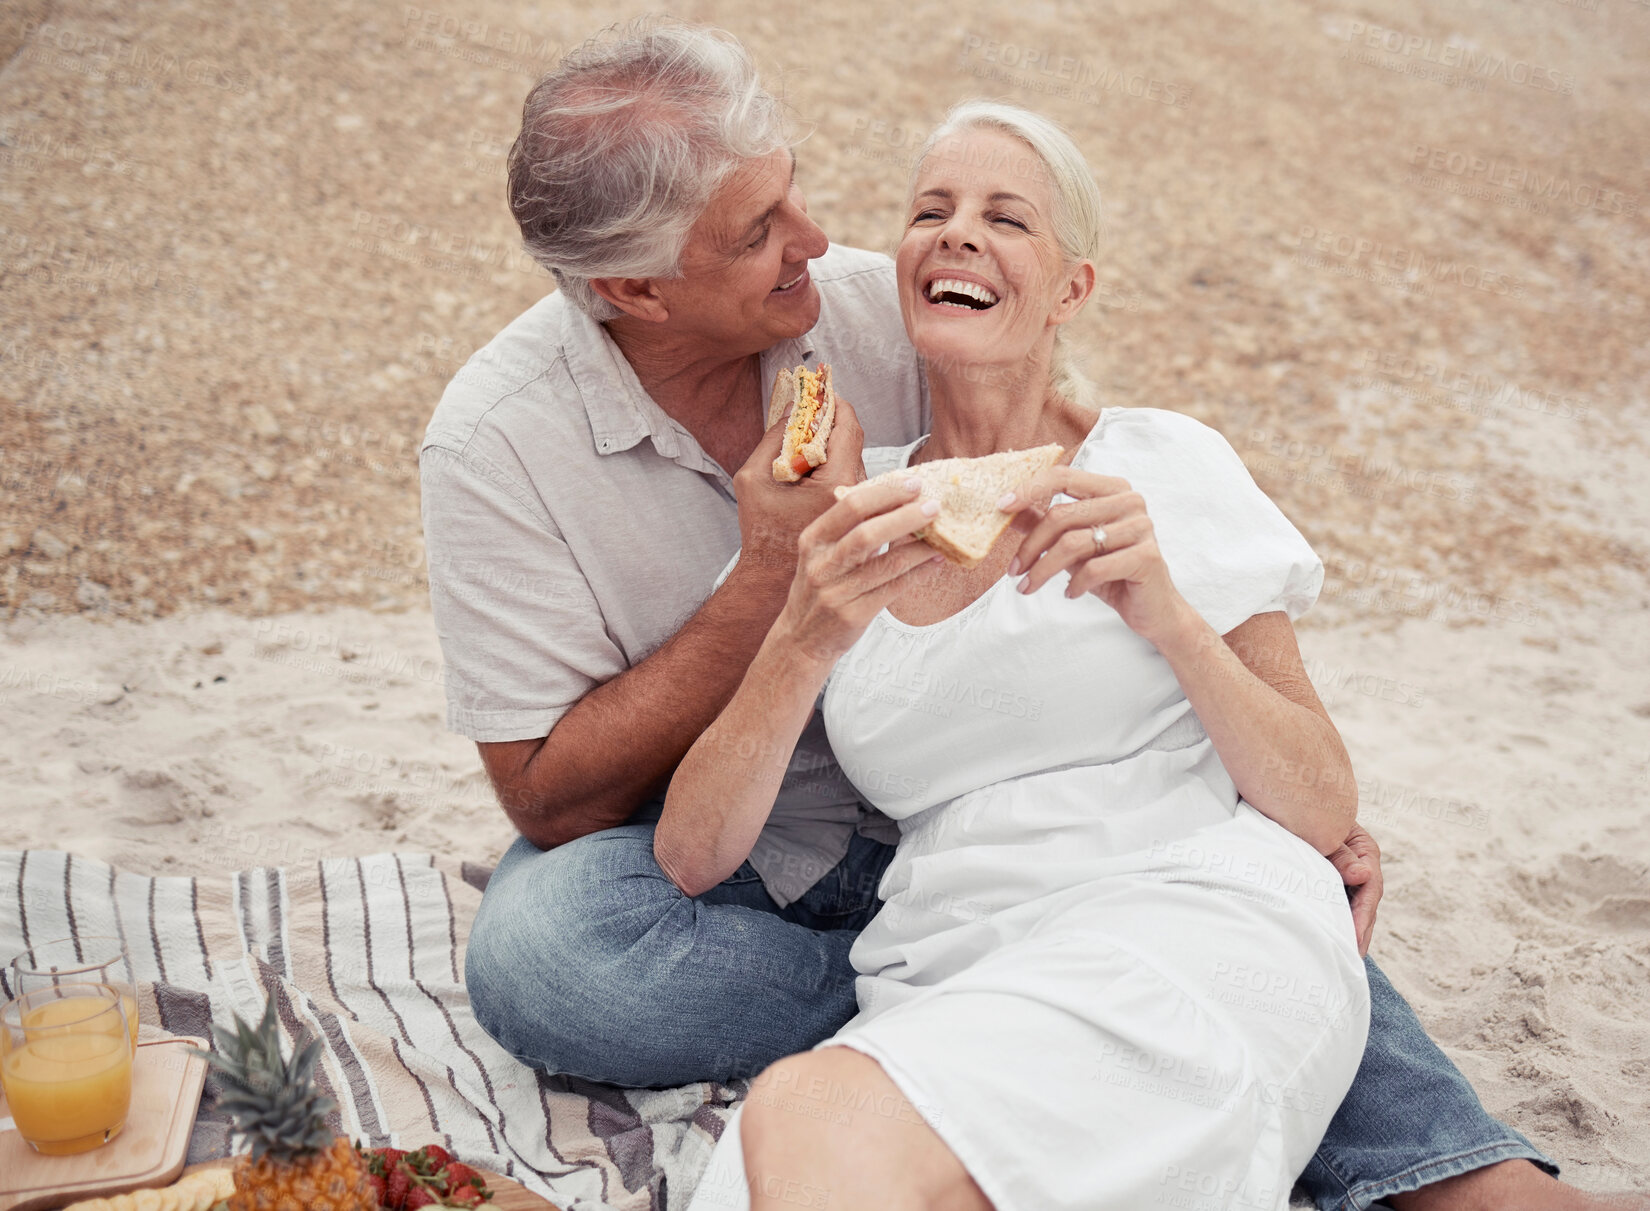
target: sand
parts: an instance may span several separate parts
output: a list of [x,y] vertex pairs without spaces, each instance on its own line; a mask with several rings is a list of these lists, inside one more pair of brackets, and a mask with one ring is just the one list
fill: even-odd
[[[1354,754],[1365,819],[1386,848],[1388,888],[1374,952],[1490,1106],[1553,1152],[1583,1186],[1650,1189],[1650,219],[1650,7],[1641,0],[1358,6],[1113,3],[695,3],[678,10],[737,32],[806,128],[799,181],[834,240],[890,248],[911,153],[949,101],[985,92],[1037,107],[1068,124],[1097,170],[1110,225],[1098,296],[1074,333],[1108,404],[1172,406],[1219,427],[1327,561],[1326,594],[1302,627],[1302,650]],[[19,0],[0,13],[0,788],[0,846],[62,846],[142,871],[199,872],[401,848],[493,861],[512,836],[467,742],[446,732],[417,515],[416,442],[443,384],[467,355],[548,287],[517,249],[501,175],[525,88],[556,52],[633,8],[479,2],[337,6],[290,0],[230,12],[208,4]]]
[[[1394,626],[1302,627],[1307,668],[1345,735],[1359,780],[1362,817],[1384,847],[1387,886],[1372,952],[1491,1109],[1551,1151],[1577,1183],[1593,1189],[1650,1188],[1645,1143],[1650,1137],[1650,854],[1647,644],[1641,612],[1600,609],[1540,631],[1408,619]],[[334,610],[251,619],[220,612],[137,623],[58,617],[9,623],[0,694],[8,736],[0,767],[8,809],[0,826],[0,848],[55,845],[146,873],[200,873],[411,848],[491,864],[514,837],[466,741],[444,731],[440,652],[427,614]]]

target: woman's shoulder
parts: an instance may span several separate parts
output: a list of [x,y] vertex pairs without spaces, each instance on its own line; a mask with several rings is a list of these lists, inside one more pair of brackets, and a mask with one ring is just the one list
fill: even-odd
[[1103,435],[1115,434],[1148,439],[1180,439],[1228,444],[1220,431],[1188,414],[1167,409],[1152,407],[1106,407],[1104,413]]
[[1323,580],[1323,566],[1304,537],[1254,480],[1239,454],[1217,429],[1183,413],[1154,408],[1130,408],[1108,417],[1093,462],[1085,469],[1126,479],[1145,499],[1157,539],[1178,588],[1219,635],[1258,613],[1282,610],[1295,619],[1314,602]]
[[[1106,407],[1095,437],[1083,450],[1082,466],[1109,474],[1104,467],[1122,462],[1138,464],[1141,460],[1177,473],[1245,470],[1241,459],[1221,431],[1189,415],[1167,409],[1146,407]],[[1159,464],[1156,455],[1170,456]]]

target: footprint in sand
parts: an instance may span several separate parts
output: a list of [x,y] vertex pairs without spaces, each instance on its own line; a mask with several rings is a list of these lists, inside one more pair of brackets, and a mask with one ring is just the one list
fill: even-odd
[[1550,915],[1616,930],[1650,933],[1650,864],[1611,855],[1564,854],[1543,873],[1516,871],[1511,878],[1522,900]]
[[187,819],[201,818],[205,813],[202,797],[165,770],[139,769],[123,772],[118,780],[120,803],[127,813],[117,818],[122,823],[138,826],[177,824]]

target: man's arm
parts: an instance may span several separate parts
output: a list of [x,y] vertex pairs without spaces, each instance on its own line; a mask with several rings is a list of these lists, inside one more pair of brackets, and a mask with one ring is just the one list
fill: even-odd
[[524,837],[544,849],[623,823],[669,774],[698,737],[727,704],[786,599],[792,571],[770,561],[742,559],[724,583],[678,633],[646,659],[592,690],[563,715],[546,738],[476,745],[504,809]]
[[545,738],[477,744],[485,767],[511,823],[534,844],[546,849],[623,822],[665,781],[695,741],[728,703],[783,605],[795,573],[798,537],[802,529],[835,501],[833,487],[863,478],[863,431],[850,404],[839,396],[827,463],[799,483],[775,483],[771,468],[782,442],[785,418],[776,419],[734,479],[741,531],[741,557],[727,579],[683,627],[652,655],[590,690],[562,715]]

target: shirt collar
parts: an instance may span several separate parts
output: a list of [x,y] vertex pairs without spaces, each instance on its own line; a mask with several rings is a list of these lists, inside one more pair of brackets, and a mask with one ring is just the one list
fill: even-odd
[[[646,393],[633,369],[604,326],[570,303],[564,307],[563,352],[587,413],[597,454],[611,454],[630,448],[649,436],[664,457],[681,458],[696,442]],[[793,366],[811,359],[816,353],[812,330],[801,337],[781,341],[762,353],[760,363],[765,392],[782,366]],[[703,458],[709,467],[715,467],[707,455]],[[764,393],[761,403],[765,410],[768,400]]]
[[647,436],[674,441],[671,421],[645,392],[631,367],[603,325],[569,302],[563,307],[563,353],[586,410],[596,451],[605,455],[630,448]]

